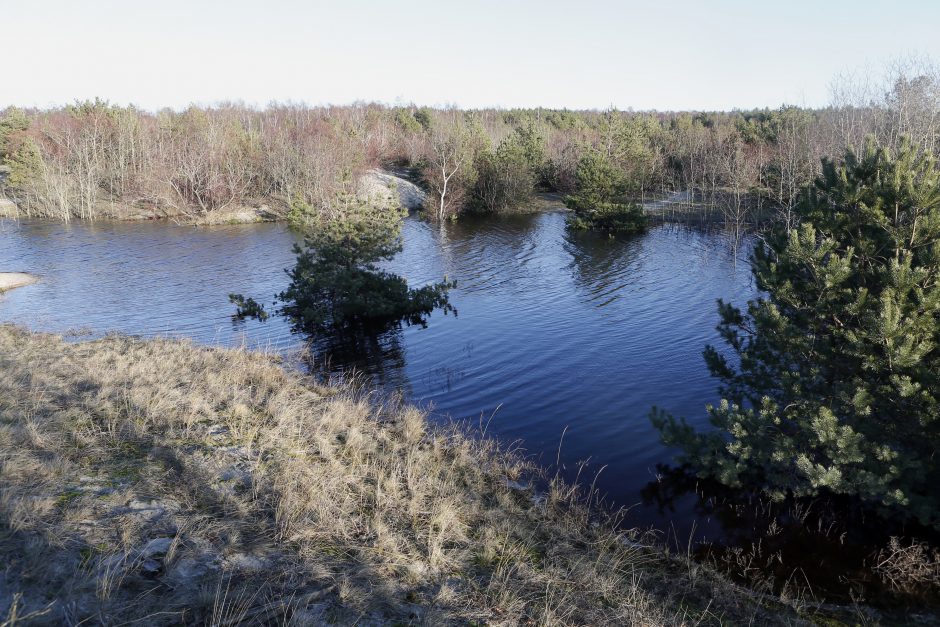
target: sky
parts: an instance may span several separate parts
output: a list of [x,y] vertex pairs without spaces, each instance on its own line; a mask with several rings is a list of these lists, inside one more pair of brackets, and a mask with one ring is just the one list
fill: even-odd
[[729,110],[788,105],[820,106],[828,102],[830,81],[841,72],[880,73],[892,59],[914,55],[940,61],[940,0],[782,0],[582,1],[446,0],[343,0],[332,2],[288,0],[216,1],[187,0],[0,0],[0,105],[47,107],[95,97],[149,109],[237,101],[259,107],[273,101],[317,104],[345,104],[357,101],[473,108],[536,106],[577,109]]

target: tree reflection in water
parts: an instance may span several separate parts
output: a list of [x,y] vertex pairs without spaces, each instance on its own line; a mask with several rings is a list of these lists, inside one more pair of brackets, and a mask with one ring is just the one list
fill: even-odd
[[640,491],[645,506],[656,507],[663,516],[690,507],[695,523],[708,526],[710,542],[695,539],[694,523],[685,537],[676,532],[666,538],[671,548],[713,565],[740,581],[777,593],[798,594],[818,601],[853,602],[862,600],[887,607],[912,603],[940,605],[940,591],[934,582],[926,580],[902,586],[892,582],[883,568],[891,553],[891,538],[899,538],[901,547],[925,540],[936,546],[940,534],[921,526],[900,524],[883,518],[875,510],[863,506],[857,501],[837,496],[809,499],[787,499],[781,502],[773,502],[756,490],[735,489],[696,476],[685,466],[656,466],[656,478]]

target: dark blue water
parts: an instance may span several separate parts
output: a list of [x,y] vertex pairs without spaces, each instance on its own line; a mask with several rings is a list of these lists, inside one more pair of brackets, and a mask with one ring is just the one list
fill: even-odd
[[[596,485],[617,505],[639,504],[641,489],[656,478],[656,465],[672,459],[647,419],[653,404],[703,424],[706,403],[717,401],[715,382],[710,378],[700,353],[706,344],[718,342],[715,300],[720,297],[742,304],[756,293],[747,262],[748,245],[735,249],[727,236],[671,226],[657,227],[640,237],[618,239],[566,231],[563,212],[461,222],[440,227],[409,218],[404,225],[404,252],[388,265],[417,285],[452,277],[459,285],[451,296],[459,316],[432,315],[428,328],[411,327],[362,350],[355,364],[388,387],[400,389],[411,399],[455,418],[489,421],[489,433],[520,445],[547,465],[554,464],[561,443],[560,459],[571,477],[580,461],[591,460],[581,476],[591,478],[603,467]],[[0,296],[0,320],[18,322],[35,329],[95,335],[113,330],[142,335],[184,335],[203,343],[288,350],[302,342],[282,319],[233,323],[227,294],[237,291],[267,302],[288,283],[283,269],[292,264],[294,235],[278,224],[191,228],[159,223],[64,224],[0,221],[0,270],[40,274],[42,282]],[[716,536],[715,522],[695,519],[690,502],[677,502],[672,512],[637,505],[628,520],[638,525],[675,526],[677,535]]]

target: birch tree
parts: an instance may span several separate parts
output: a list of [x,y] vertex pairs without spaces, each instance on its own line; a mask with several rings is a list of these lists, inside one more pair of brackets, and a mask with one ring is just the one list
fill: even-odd
[[435,212],[438,220],[442,221],[451,213],[455,213],[465,194],[465,189],[458,184],[460,176],[465,173],[472,161],[472,152],[470,148],[469,134],[455,116],[452,121],[443,125],[432,127],[429,133],[429,165],[425,173],[429,186],[434,194]]

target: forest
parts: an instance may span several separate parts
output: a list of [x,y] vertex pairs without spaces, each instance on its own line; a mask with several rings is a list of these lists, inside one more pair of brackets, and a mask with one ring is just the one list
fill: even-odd
[[620,202],[664,201],[648,213],[669,213],[669,218],[719,223],[737,231],[778,220],[790,225],[799,190],[819,174],[822,157],[839,157],[848,146],[860,147],[868,136],[883,146],[896,148],[903,137],[932,155],[940,149],[940,73],[930,64],[897,63],[880,84],[850,76],[834,79],[830,105],[815,109],[792,106],[748,111],[700,112],[578,111],[537,109],[469,110],[364,103],[346,106],[311,106],[277,103],[258,109],[235,103],[152,112],[96,100],[43,110],[6,109],[0,116],[0,157],[3,194],[14,203],[16,215],[64,220],[109,217],[173,217],[184,220],[239,206],[265,206],[274,217],[303,216],[319,220],[337,216],[363,173],[375,168],[398,168],[427,189],[426,214],[436,221],[467,214],[523,211],[532,207],[538,193],[576,194],[579,190],[579,165],[584,168],[602,169]]

